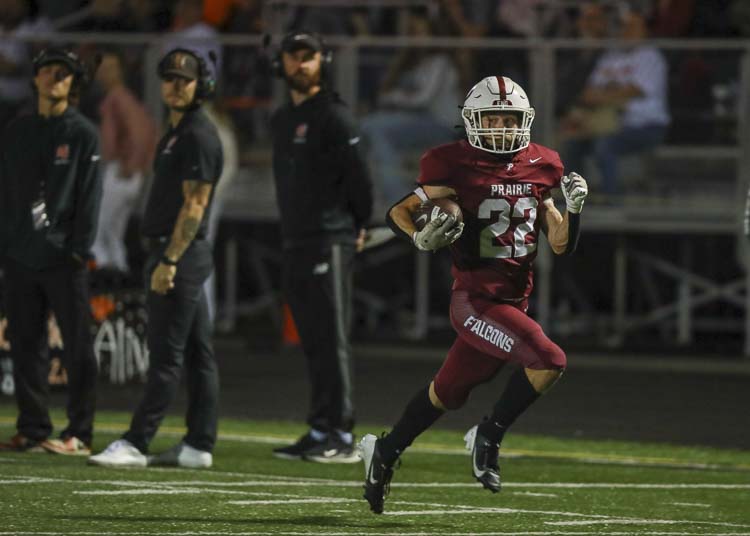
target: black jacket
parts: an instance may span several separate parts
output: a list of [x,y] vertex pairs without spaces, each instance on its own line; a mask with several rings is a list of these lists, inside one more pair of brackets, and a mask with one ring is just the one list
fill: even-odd
[[[0,243],[0,253],[28,267],[35,269],[49,268],[71,262],[73,254],[86,259],[95,238],[102,188],[99,172],[100,153],[97,131],[94,125],[73,108],[69,106],[61,116],[47,118],[37,115],[20,117],[7,126],[0,142]],[[49,225],[41,230],[34,230],[31,214],[31,206],[40,197],[44,198]]]
[[282,237],[285,247],[328,241],[354,242],[358,230],[368,222],[372,209],[372,187],[366,162],[360,152],[359,135],[345,105],[335,93],[324,90],[296,106],[290,101],[273,115],[271,124],[273,140],[273,161],[277,198],[280,212]]

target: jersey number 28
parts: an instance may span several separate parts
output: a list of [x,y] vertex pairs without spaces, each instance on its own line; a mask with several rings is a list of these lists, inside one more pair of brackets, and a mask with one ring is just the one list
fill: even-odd
[[[537,243],[525,243],[526,235],[534,230],[534,223],[536,219],[538,202],[535,197],[525,197],[517,200],[513,207],[506,199],[489,198],[482,201],[478,208],[478,220],[492,220],[493,214],[498,213],[497,221],[486,226],[481,230],[479,244],[481,258],[517,258],[525,256],[535,251]],[[524,218],[523,222],[515,226],[513,232],[513,245],[500,246],[496,244],[495,239],[503,235],[509,230],[511,223],[510,218]]]

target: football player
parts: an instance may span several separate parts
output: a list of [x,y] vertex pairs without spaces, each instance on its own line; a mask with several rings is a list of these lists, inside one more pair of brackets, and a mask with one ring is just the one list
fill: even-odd
[[[523,89],[509,78],[500,76],[483,79],[468,92],[462,113],[467,139],[433,148],[422,156],[417,188],[390,209],[387,216],[393,230],[425,251],[450,246],[454,281],[449,315],[457,336],[443,364],[430,383],[417,392],[392,430],[380,438],[368,433],[360,443],[366,476],[364,496],[374,513],[382,513],[394,465],[402,452],[446,411],[461,408],[473,388],[492,379],[507,362],[517,367],[489,417],[464,436],[471,454],[473,475],[488,491],[499,492],[501,485],[498,463],[498,448],[508,428],[523,412],[558,380],[566,366],[566,355],[526,313],[533,282],[533,263],[542,231],[556,255],[573,253],[579,236],[580,213],[588,192],[586,181],[574,171],[564,176],[558,152],[529,141],[534,112]],[[463,212],[463,226],[451,215],[442,214],[417,231],[411,216],[423,201],[446,197],[455,199]],[[561,187],[567,208],[562,215],[553,202],[551,190]]]

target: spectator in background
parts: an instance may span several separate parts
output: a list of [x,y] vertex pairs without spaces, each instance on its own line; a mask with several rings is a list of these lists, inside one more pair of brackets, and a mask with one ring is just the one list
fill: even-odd
[[156,31],[164,26],[164,0],[92,0],[88,2],[80,2],[73,6],[65,2],[55,2],[55,6],[48,2],[42,1],[42,9],[52,18],[55,29],[62,31],[75,31],[82,32],[87,31],[104,32],[108,31],[127,32],[151,32]]
[[158,3],[151,0],[126,0],[126,9],[125,16],[127,17],[128,27],[132,29],[131,31],[144,32],[154,32],[159,30],[159,19],[161,18]]
[[218,34],[217,30],[203,20],[204,7],[203,0],[177,0],[173,12],[171,35],[162,49],[166,52],[178,48],[185,48],[197,52],[201,57],[206,58],[208,67],[215,79],[217,79],[222,67],[222,49],[220,44],[217,40]]
[[588,80],[579,101],[581,107],[570,114],[563,123],[563,135],[568,138],[564,148],[565,159],[571,169],[582,169],[584,157],[592,155],[600,172],[602,183],[601,190],[611,201],[620,191],[617,174],[617,160],[622,155],[648,151],[663,141],[670,118],[667,106],[667,63],[662,53],[654,47],[640,43],[648,35],[644,13],[634,9],[626,9],[622,12],[620,37],[630,44],[626,48],[607,51],[601,56]]
[[[586,84],[586,77],[592,72],[597,61],[603,52],[599,49],[593,48],[579,48],[581,49],[565,50],[560,55],[556,88],[556,113],[560,115],[568,112],[571,106],[583,92]],[[576,37],[583,39],[606,39],[609,34],[609,22],[606,8],[600,2],[588,1],[579,5],[576,20]]]
[[29,44],[16,38],[52,31],[51,27],[47,19],[29,19],[29,3],[24,0],[0,0],[0,125],[4,125],[18,114],[25,102],[30,100],[32,92],[29,83],[30,72],[29,67],[31,48]]
[[[497,10],[497,0],[441,0],[440,6],[448,32],[452,35],[469,38],[480,38],[487,37],[491,31],[493,19]],[[476,49],[466,48],[460,48],[454,51],[460,70],[460,87],[470,87],[477,77],[477,73],[485,71],[483,65],[488,54],[484,52],[477,53]],[[496,65],[496,58],[492,57],[491,63]],[[505,71],[501,69],[493,72]]]
[[664,38],[678,38],[688,35],[695,10],[695,0],[658,0],[655,5],[651,17],[651,33],[653,37]]
[[539,0],[503,0],[498,3],[497,17],[499,22],[510,36],[527,38],[537,36],[541,34],[538,7],[543,3]]
[[249,3],[248,0],[204,0],[203,5],[203,20],[208,24],[216,28],[224,28],[234,13],[235,9]]
[[[382,85],[379,103],[381,109],[366,117],[362,122],[362,132],[369,145],[369,157],[375,166],[381,193],[386,203],[391,204],[398,200],[415,177],[407,176],[401,161],[408,152],[425,150],[429,146],[451,141],[456,137],[454,127],[460,119],[457,112],[461,97],[459,87],[459,75],[454,59],[449,51],[421,48],[401,50],[391,65]],[[425,11],[415,10],[410,12],[408,19],[408,35],[412,37],[428,37],[436,34],[432,21]]]
[[[222,86],[221,106],[231,115],[241,147],[248,148],[257,138],[266,139],[264,128],[268,123],[272,91],[272,84],[268,55],[264,49],[253,46],[234,46],[226,48],[223,62],[224,82]],[[262,0],[244,0],[234,6],[232,17],[227,21],[225,28],[227,32],[259,35],[266,32]]]
[[122,272],[128,272],[127,252],[124,241],[128,223],[141,193],[144,177],[150,171],[157,139],[157,131],[155,123],[143,106],[125,84],[122,57],[116,52],[110,51],[103,54],[101,63],[96,75],[96,82],[101,85],[105,95],[99,107],[100,127],[103,161],[103,195],[100,214],[100,223],[93,249],[98,268],[113,269]]
[[[538,1],[519,2],[508,0],[440,0],[440,6],[450,34],[470,38],[495,37],[503,38],[514,37],[533,37],[536,33],[536,14],[535,7]],[[516,80],[526,80],[526,56],[515,51],[499,53],[497,48],[473,49],[459,48],[454,52],[460,69],[461,87],[470,87],[476,78],[481,78],[502,72]]]

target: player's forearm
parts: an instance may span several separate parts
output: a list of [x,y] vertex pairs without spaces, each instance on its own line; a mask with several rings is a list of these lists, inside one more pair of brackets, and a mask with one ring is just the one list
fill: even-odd
[[406,207],[400,204],[396,204],[388,212],[386,216],[386,221],[395,234],[411,242],[414,234],[417,230],[412,220],[410,210]]
[[568,243],[569,233],[569,213],[566,211],[564,215],[560,216],[559,213],[554,217],[550,217],[547,222],[547,237],[551,248],[556,255],[561,255],[565,253]]
[[182,207],[180,211],[168,246],[165,251],[165,256],[170,260],[174,262],[178,261],[196,237],[205,211],[205,207],[198,203],[192,202],[186,202]]

